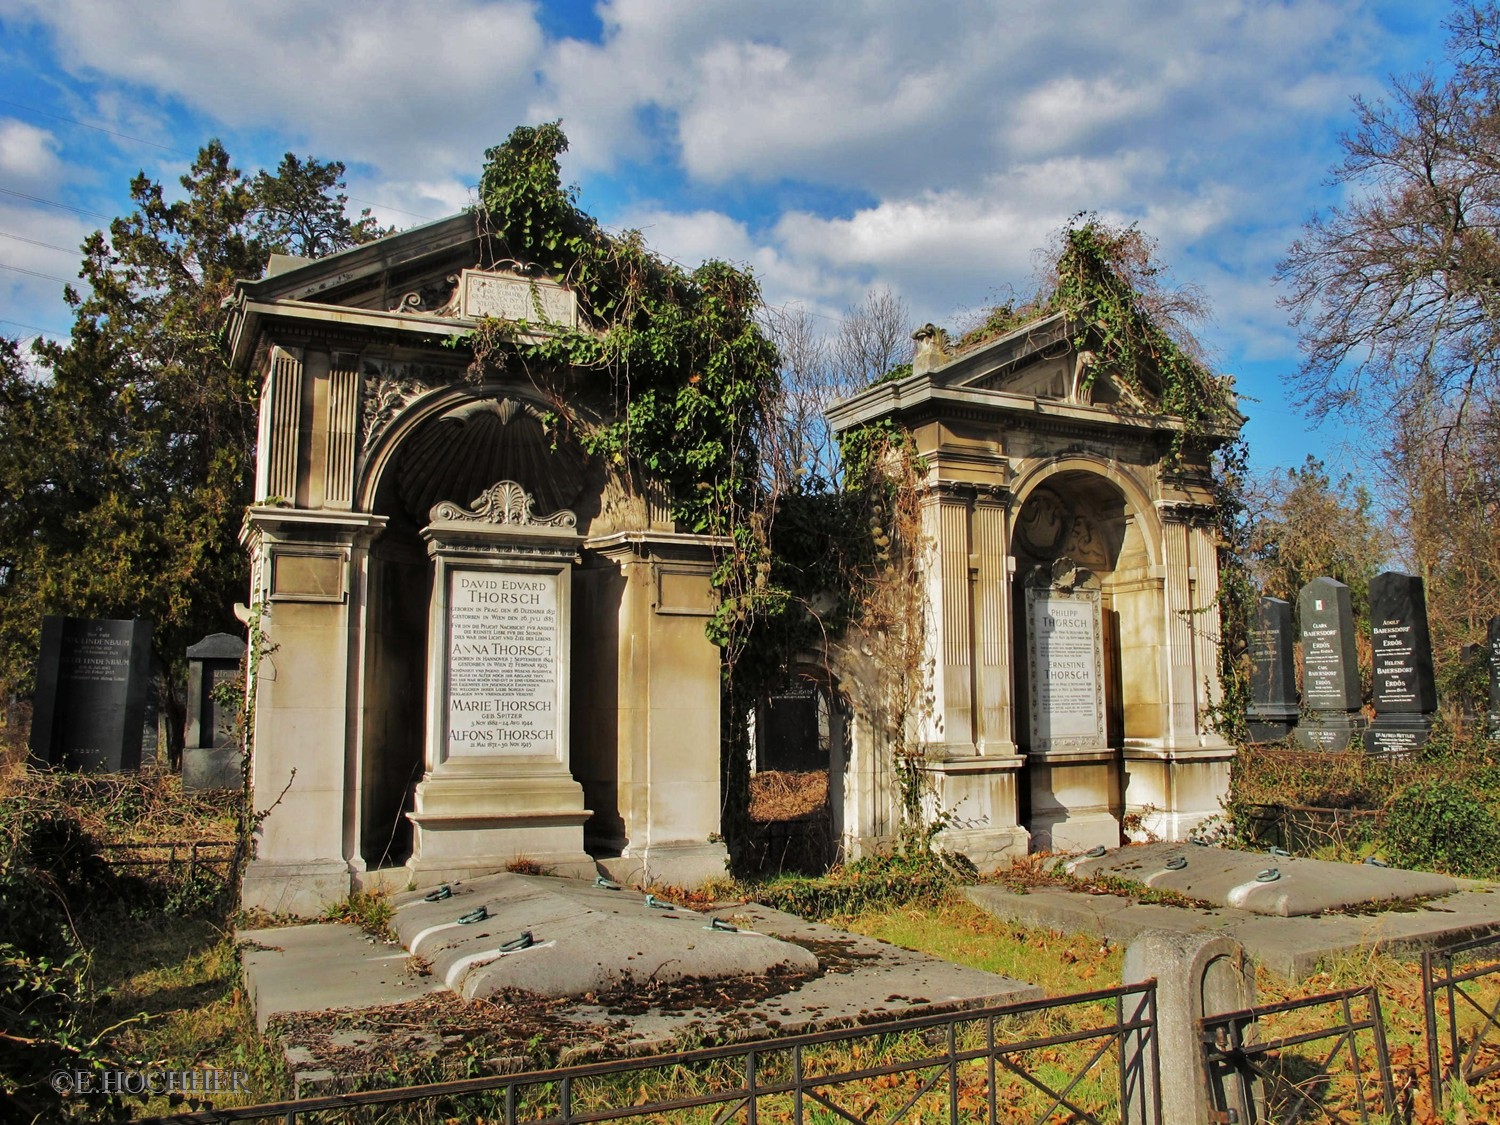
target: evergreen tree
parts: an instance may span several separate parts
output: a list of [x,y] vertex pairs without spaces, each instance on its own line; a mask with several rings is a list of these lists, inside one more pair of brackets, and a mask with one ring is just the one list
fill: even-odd
[[379,233],[367,215],[352,223],[343,215],[342,164],[285,156],[276,174],[242,175],[217,140],[205,146],[182,181],[183,197],[171,201],[161,186],[141,173],[130,184],[134,211],[85,240],[80,273],[88,292],[66,291],[75,320],[69,340],[34,345],[44,374],[28,373],[13,343],[0,350],[0,678],[12,690],[29,691],[43,615],[151,618],[154,654],[175,758],[180,746],[183,650],[206,632],[239,630],[231,607],[245,596],[248,569],[236,536],[252,491],[256,433],[256,388],[246,375],[230,369],[220,343],[221,303],[237,278],[259,277],[273,249],[312,255],[340,250]]

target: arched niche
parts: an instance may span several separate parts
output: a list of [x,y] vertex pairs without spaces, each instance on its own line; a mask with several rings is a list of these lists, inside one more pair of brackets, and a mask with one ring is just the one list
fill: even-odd
[[[1034,568],[1067,556],[1097,575],[1102,593],[1106,688],[1111,745],[1157,735],[1160,716],[1160,679],[1155,668],[1158,652],[1142,640],[1156,636],[1162,605],[1159,520],[1143,489],[1130,477],[1101,464],[1075,458],[1052,463],[1019,483],[1011,543],[1017,577],[1022,578]],[[1025,746],[1029,724],[1025,661],[1016,659],[1017,741]],[[1015,652],[1025,655],[1023,581],[1015,583]]]
[[[1020,819],[1033,833],[1034,847],[1116,845],[1124,803],[1123,744],[1137,729],[1157,717],[1155,653],[1137,652],[1139,632],[1131,623],[1160,609],[1160,584],[1153,576],[1153,513],[1129,478],[1077,461],[1055,464],[1022,483],[1010,535],[1017,581],[1013,585],[1013,692],[1017,742],[1027,757],[1018,791]],[[1059,618],[1072,597],[1080,600],[1074,611],[1098,638],[1085,647],[1090,700],[1102,698],[1102,719],[1093,738],[1052,741],[1040,733],[1050,726],[1046,713],[1033,714],[1039,697],[1033,677],[1072,674],[1066,662],[1048,669],[1054,658],[1032,650],[1037,641],[1030,634],[1053,610],[1030,602],[1043,590],[1053,590]],[[1087,701],[1054,695],[1057,719]]]
[[364,652],[363,730],[359,809],[362,859],[371,868],[405,863],[411,852],[412,832],[409,820],[414,789],[423,776],[433,565],[421,533],[439,502],[468,506],[499,481],[516,481],[532,498],[538,515],[572,509],[583,527],[598,513],[601,490],[581,451],[553,437],[547,405],[523,388],[504,386],[476,388],[450,386],[419,395],[390,420],[367,455],[359,496],[370,511],[386,518],[385,530],[370,548],[368,598]]

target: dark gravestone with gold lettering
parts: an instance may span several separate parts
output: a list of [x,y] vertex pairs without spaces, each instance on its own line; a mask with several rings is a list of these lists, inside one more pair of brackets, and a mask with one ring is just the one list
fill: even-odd
[[1373,578],[1369,587],[1373,672],[1373,699],[1376,715],[1364,739],[1367,750],[1400,758],[1412,754],[1429,739],[1437,703],[1423,581],[1418,577],[1387,571]]
[[233,731],[238,709],[236,703],[224,697],[223,685],[235,683],[239,678],[246,645],[239,637],[221,633],[209,636],[186,650],[188,666],[187,724],[182,771],[183,784],[185,789],[215,789],[238,788],[242,785],[241,754]]
[[1308,749],[1335,751],[1348,749],[1354,738],[1364,732],[1355,640],[1355,630],[1349,587],[1331,578],[1317,578],[1305,585],[1298,597],[1299,624],[1303,650],[1303,704],[1309,714],[1296,729],[1296,744]]
[[1258,743],[1278,741],[1287,737],[1296,723],[1298,712],[1295,663],[1293,657],[1291,603],[1281,599],[1263,596],[1258,602],[1250,634],[1251,676],[1251,702],[1247,710],[1247,722],[1250,741]]
[[150,670],[151,623],[143,619],[120,620],[51,617],[44,618],[37,672],[30,745],[32,756],[43,764],[87,772],[137,771],[140,764],[143,723]]

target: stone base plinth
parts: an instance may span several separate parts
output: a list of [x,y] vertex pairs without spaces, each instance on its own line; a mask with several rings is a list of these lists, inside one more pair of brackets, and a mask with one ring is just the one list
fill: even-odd
[[1032,754],[1028,766],[1031,801],[1030,844],[1032,851],[1085,851],[1097,846],[1118,847],[1121,842],[1121,765],[1118,751],[1108,748],[1086,751],[1052,752],[1045,756]]
[[1433,726],[1432,714],[1412,713],[1378,713],[1370,724],[1364,736],[1365,749],[1370,753],[1393,758],[1402,758],[1415,754],[1431,737]]
[[1156,839],[1173,841],[1185,839],[1207,819],[1222,814],[1222,800],[1227,794],[1235,748],[1216,740],[1217,744],[1178,749],[1142,744],[1127,744],[1124,750],[1126,833],[1134,843]]
[[616,881],[638,887],[658,885],[694,888],[727,876],[728,852],[721,842],[698,844],[673,844],[651,845],[636,851],[627,847],[621,856],[599,859],[598,864]]
[[934,835],[932,845],[940,851],[961,854],[967,858],[983,873],[1008,867],[1017,859],[1026,856],[1030,850],[1031,834],[1019,826],[978,829],[955,828],[942,830]]
[[921,765],[930,789],[924,797],[924,813],[930,820],[941,820],[946,826],[934,836],[934,845],[941,850],[963,854],[983,872],[1009,866],[1014,859],[1029,853],[1030,835],[1018,822],[1018,773],[1025,760],[1017,755],[975,755],[972,747],[967,747],[968,753],[925,762]]
[[252,860],[245,872],[241,887],[241,909],[307,918],[321,917],[327,907],[348,897],[351,886],[349,866],[345,861],[339,859],[301,863],[280,863]]
[[1297,724],[1298,714],[1295,708],[1283,710],[1252,706],[1247,711],[1247,724],[1249,739],[1251,743],[1269,743],[1283,740],[1291,735]]
[[593,870],[593,864],[583,847],[583,825],[592,813],[584,807],[582,787],[569,776],[527,774],[513,775],[477,773],[476,767],[465,762],[466,772],[431,773],[417,786],[413,811],[407,814],[415,826],[412,855],[407,865],[417,886],[501,870],[525,861],[563,873],[575,874]]
[[1365,718],[1357,712],[1313,712],[1297,726],[1295,733],[1295,743],[1299,748],[1311,750],[1336,751],[1348,750],[1356,737],[1363,737],[1367,724]]

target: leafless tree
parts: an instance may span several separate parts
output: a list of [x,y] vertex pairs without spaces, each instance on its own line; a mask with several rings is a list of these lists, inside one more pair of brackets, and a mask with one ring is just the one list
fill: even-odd
[[838,445],[826,421],[826,411],[834,402],[860,391],[910,357],[910,315],[905,302],[886,289],[871,291],[859,304],[849,308],[834,333],[824,332],[817,316],[803,307],[767,308],[763,320],[782,356],[782,386],[778,402],[767,405],[767,416],[776,419],[764,453],[769,482],[778,495],[797,489],[819,489],[836,483],[842,474]]
[[1343,138],[1344,158],[1332,175],[1351,190],[1348,201],[1309,222],[1278,268],[1305,356],[1297,378],[1302,403],[1316,416],[1338,413],[1367,422],[1384,457],[1386,496],[1409,563],[1427,578],[1436,657],[1440,665],[1453,661],[1459,643],[1480,639],[1483,621],[1500,610],[1500,559],[1492,529],[1500,512],[1500,4],[1490,1],[1459,6],[1450,20],[1449,69],[1393,80],[1385,99],[1355,101],[1355,127]]

